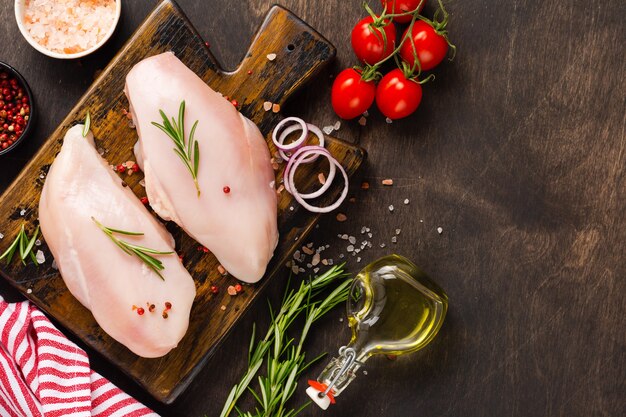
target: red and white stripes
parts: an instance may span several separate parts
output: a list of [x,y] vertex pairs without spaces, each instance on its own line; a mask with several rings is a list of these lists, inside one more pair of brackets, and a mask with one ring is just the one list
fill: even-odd
[[36,416],[57,417],[70,415],[74,417],[92,416],[105,417],[123,417],[158,416],[154,412],[125,393],[101,376],[90,369],[89,360],[85,352],[69,340],[35,307],[27,301],[19,303],[9,304],[0,297],[0,416],[14,417]]

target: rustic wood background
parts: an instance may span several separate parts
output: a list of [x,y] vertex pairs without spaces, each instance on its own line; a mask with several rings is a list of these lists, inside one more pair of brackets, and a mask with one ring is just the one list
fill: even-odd
[[[388,244],[362,253],[361,264],[350,256],[348,266],[355,273],[361,265],[391,251],[409,256],[447,290],[451,306],[440,335],[424,351],[397,359],[373,358],[331,411],[307,410],[303,415],[372,417],[443,416],[617,416],[626,414],[625,262],[626,219],[623,213],[626,183],[625,156],[626,89],[624,52],[626,5],[621,1],[455,1],[450,1],[450,35],[460,48],[456,60],[437,69],[437,81],[426,86],[419,114],[389,126],[375,110],[364,128],[355,122],[345,123],[335,135],[366,147],[370,158],[360,177],[371,184],[369,191],[360,190],[360,179],[353,182],[354,203],[345,203],[348,221],[339,223],[329,214],[309,239],[317,244],[328,243],[336,259],[346,248],[336,233],[359,235],[362,225],[372,228],[374,242]],[[153,7],[154,1],[125,1],[121,25],[107,47],[81,61],[57,61],[39,54],[23,40],[14,22],[12,2],[4,0],[0,8],[0,59],[18,68],[31,84],[40,111],[36,134],[16,151],[0,158],[0,191],[4,190],[110,59]],[[242,371],[252,322],[267,317],[265,303],[257,303],[184,395],[170,407],[156,403],[94,353],[92,359],[95,369],[164,415],[217,416],[228,391]],[[363,14],[359,0],[333,1],[282,0],[285,5],[327,37],[338,49],[338,61],[284,108],[284,114],[301,116],[321,126],[336,121],[329,104],[330,74],[356,62],[349,47],[349,29]],[[235,68],[271,3],[258,0],[246,2],[179,0],[182,7],[225,68]],[[339,311],[318,327],[308,348],[311,353],[334,350],[350,336]],[[11,299],[20,299],[5,283],[0,283],[0,294]],[[266,292],[274,300],[283,288],[278,279]],[[394,178],[394,187],[380,186],[382,178]],[[396,245],[389,242],[396,228],[402,229]],[[305,400],[302,389],[295,403]]]

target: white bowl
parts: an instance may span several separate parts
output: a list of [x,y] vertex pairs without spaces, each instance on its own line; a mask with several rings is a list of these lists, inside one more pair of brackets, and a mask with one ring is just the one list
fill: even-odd
[[15,16],[20,31],[23,36],[32,47],[43,54],[54,58],[63,59],[73,59],[83,57],[90,54],[100,48],[111,37],[115,30],[119,21],[121,13],[121,0],[116,0],[116,14],[115,19],[111,27],[101,41],[92,48],[79,52],[71,54],[66,54],[52,51],[47,49],[38,43],[30,34],[24,25],[23,20],[25,8],[25,0],[15,0]]

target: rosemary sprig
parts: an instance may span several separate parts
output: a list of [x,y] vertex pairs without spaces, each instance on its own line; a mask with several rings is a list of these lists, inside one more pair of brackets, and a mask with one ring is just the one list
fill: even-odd
[[[295,409],[287,410],[287,404],[295,392],[298,378],[306,369],[325,355],[321,355],[308,362],[305,361],[305,353],[301,350],[313,323],[322,317],[337,305],[347,301],[350,282],[340,265],[332,268],[322,275],[307,282],[302,282],[297,290],[288,289],[283,298],[280,310],[275,314],[270,305],[271,323],[266,335],[262,340],[256,341],[256,326],[254,326],[248,353],[248,367],[240,382],[233,387],[219,417],[229,417],[234,409],[240,417],[294,417],[309,405],[310,401]],[[254,413],[241,411],[237,406],[237,402],[247,389],[259,404]],[[287,332],[293,323],[303,312],[305,316],[305,323],[298,342],[288,336]],[[254,390],[249,386],[266,360],[268,374],[258,377],[259,391]],[[322,292],[338,280],[342,282],[327,296],[322,298]]]
[[198,124],[198,120],[196,120],[191,129],[188,140],[185,140],[184,125],[185,101],[183,100],[179,106],[178,123],[172,116],[170,121],[163,110],[159,110],[163,125],[152,121],[152,124],[162,130],[165,134],[169,136],[176,146],[173,150],[178,155],[189,171],[194,181],[197,191],[198,198],[201,193],[199,186],[198,179],[199,156],[200,157],[198,141],[194,139],[195,130]]
[[98,222],[94,217],[90,217],[94,222],[117,246],[130,256],[136,256],[149,268],[154,272],[163,280],[165,280],[160,272],[164,269],[162,262],[151,255],[166,255],[174,253],[173,251],[164,252],[129,243],[119,239],[113,233],[131,236],[141,236],[145,233],[137,232],[131,232],[107,227]]
[[82,133],[83,138],[84,137],[86,137],[89,132],[91,123],[91,117],[89,112],[88,110],[85,118],[84,125]]
[[5,252],[0,256],[0,260],[7,258],[7,264],[10,264],[16,251],[19,249],[19,255],[23,264],[26,265],[26,259],[29,257],[35,265],[39,265],[35,256],[32,250],[39,234],[39,225],[38,225],[32,238],[28,238],[23,223],[20,230],[16,238]]

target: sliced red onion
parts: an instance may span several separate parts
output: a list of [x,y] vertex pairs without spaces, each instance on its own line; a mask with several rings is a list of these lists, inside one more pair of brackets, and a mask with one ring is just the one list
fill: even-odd
[[[293,132],[297,130],[301,130],[302,128],[300,124],[295,124],[290,126],[283,131],[278,138],[278,143],[283,144],[287,137]],[[309,131],[313,133],[318,139],[320,147],[324,147],[325,141],[323,132],[316,126],[308,123],[306,125]],[[279,154],[284,161],[290,160],[291,154],[285,152],[279,149]],[[318,159],[318,155],[310,155],[302,162],[307,163],[313,162]],[[300,145],[300,146],[304,145],[304,140]]]
[[[346,197],[348,193],[349,184],[348,177],[344,169],[338,161],[324,148],[317,146],[304,146],[296,151],[289,161],[291,165],[289,169],[285,183],[285,187],[289,186],[290,192],[298,202],[309,211],[317,213],[327,213],[339,207]],[[307,203],[303,195],[298,192],[294,180],[295,173],[300,164],[302,164],[304,159],[310,155],[320,155],[326,157],[331,165],[340,169],[344,179],[344,188],[338,200],[330,206],[324,207],[313,206]],[[324,185],[332,183],[327,181]]]
[[[330,162],[330,166],[328,176],[325,182],[317,191],[306,194],[300,194],[301,197],[305,199],[310,199],[319,197],[330,188],[336,172],[336,165]],[[288,161],[283,175],[285,188],[291,194],[291,188],[289,180],[288,182],[289,173],[293,168],[296,158],[295,153]],[[299,154],[297,158],[301,163],[310,163],[310,157],[313,156],[314,160],[318,158],[319,154],[315,153],[315,154],[309,151],[305,155]],[[330,153],[324,148],[320,146],[311,145],[307,148],[319,149],[325,152],[325,156],[330,156]]]
[[[304,142],[308,136],[308,127],[306,123],[302,119],[295,117],[288,117],[279,122],[273,131],[272,135],[272,139],[277,148],[281,151],[293,150],[299,148]],[[286,137],[285,135],[281,135],[282,141],[278,139],[278,134],[284,126],[291,122],[296,122],[298,127],[302,129],[302,133],[299,138],[295,141],[289,144],[285,145],[283,142]],[[281,157],[283,156],[281,153]]]

